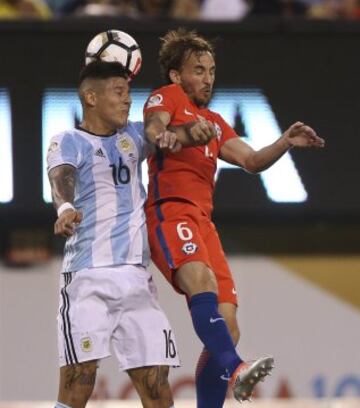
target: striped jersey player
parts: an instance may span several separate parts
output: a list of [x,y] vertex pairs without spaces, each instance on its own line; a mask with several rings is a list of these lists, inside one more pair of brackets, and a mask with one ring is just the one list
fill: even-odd
[[60,133],[52,138],[47,158],[48,162],[48,171],[60,165],[67,164],[77,169],[75,183],[73,207],[82,212],[83,219],[66,242],[62,272],[71,272],[86,268],[92,268],[128,264],[141,265],[146,268],[149,263],[149,253],[146,228],[143,207],[146,195],[141,180],[141,162],[147,155],[149,147],[145,142],[143,134],[143,126],[141,122],[133,123],[129,122],[125,128],[118,130],[112,135],[104,137],[97,136],[80,127]]
[[149,252],[143,207],[145,194],[141,181],[141,161],[146,157],[150,147],[144,140],[142,123],[127,122],[131,103],[127,73],[120,63],[96,61],[86,66],[80,74],[79,95],[83,110],[83,120],[78,127],[54,136],[51,141],[47,158],[49,176],[54,204],[58,214],[54,229],[56,234],[67,237],[60,284],[60,301],[58,317],[58,335],[60,379],[57,408],[84,408],[93,391],[98,361],[111,355],[111,345],[121,371],[126,371],[141,399],[143,406],[151,407],[160,406],[173,408],[173,399],[168,380],[169,367],[179,365],[175,341],[170,325],[158,302],[151,274],[148,270]]

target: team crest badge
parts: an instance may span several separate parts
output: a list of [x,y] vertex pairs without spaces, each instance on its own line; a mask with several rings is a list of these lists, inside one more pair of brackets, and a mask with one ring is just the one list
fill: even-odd
[[81,349],[85,352],[90,352],[92,349],[92,342],[90,338],[88,337],[86,337],[81,339]]
[[150,107],[159,106],[161,105],[163,100],[163,96],[160,94],[154,94],[156,95],[152,95],[148,100],[146,107]]
[[196,244],[192,242],[187,242],[183,245],[182,250],[186,255],[191,255],[195,253],[197,249],[198,248]]
[[133,150],[132,141],[127,138],[128,137],[122,136],[117,142],[117,146],[120,151],[127,152]]

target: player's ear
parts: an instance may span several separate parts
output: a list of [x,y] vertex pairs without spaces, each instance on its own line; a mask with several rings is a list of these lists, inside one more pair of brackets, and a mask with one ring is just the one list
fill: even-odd
[[96,104],[96,92],[92,89],[87,89],[84,93],[84,99],[87,105],[94,107]]
[[169,72],[169,77],[172,83],[176,84],[180,84],[181,80],[180,81],[180,76],[179,71],[175,70],[176,69],[171,69]]

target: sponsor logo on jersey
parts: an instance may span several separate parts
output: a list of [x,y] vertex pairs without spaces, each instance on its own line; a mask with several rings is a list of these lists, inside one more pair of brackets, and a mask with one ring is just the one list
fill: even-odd
[[183,245],[182,250],[186,255],[190,255],[195,253],[197,249],[198,248],[196,244],[192,242],[187,242]]
[[190,116],[194,116],[194,114],[193,113],[189,111],[185,108],[184,111],[185,114]]
[[235,288],[232,288],[232,294],[236,295],[237,293]]
[[90,338],[91,337],[85,337],[80,340],[81,342],[81,349],[85,352],[90,352],[92,349],[92,342]]
[[105,156],[101,148],[100,148],[96,150],[94,154],[96,156],[100,157],[105,158]]
[[128,152],[133,150],[133,147],[131,139],[130,139],[125,136],[121,136],[118,140],[117,142],[117,146],[119,150],[124,152]]
[[161,94],[154,94],[156,95],[152,95],[149,99],[146,106],[147,107],[161,106],[162,105],[163,97]]

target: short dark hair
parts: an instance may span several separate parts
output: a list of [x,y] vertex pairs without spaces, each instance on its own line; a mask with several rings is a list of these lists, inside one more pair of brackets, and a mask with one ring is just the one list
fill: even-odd
[[81,71],[79,77],[79,86],[86,78],[97,79],[107,79],[113,77],[121,77],[125,79],[129,78],[128,72],[123,65],[117,62],[109,62],[97,60],[86,65]]
[[215,60],[215,56],[214,43],[199,35],[195,30],[189,31],[183,28],[178,29],[167,32],[165,36],[161,38],[162,44],[159,53],[159,62],[162,75],[166,82],[171,83],[169,76],[169,73],[171,69],[179,70],[186,59],[193,53],[198,53],[209,52]]

